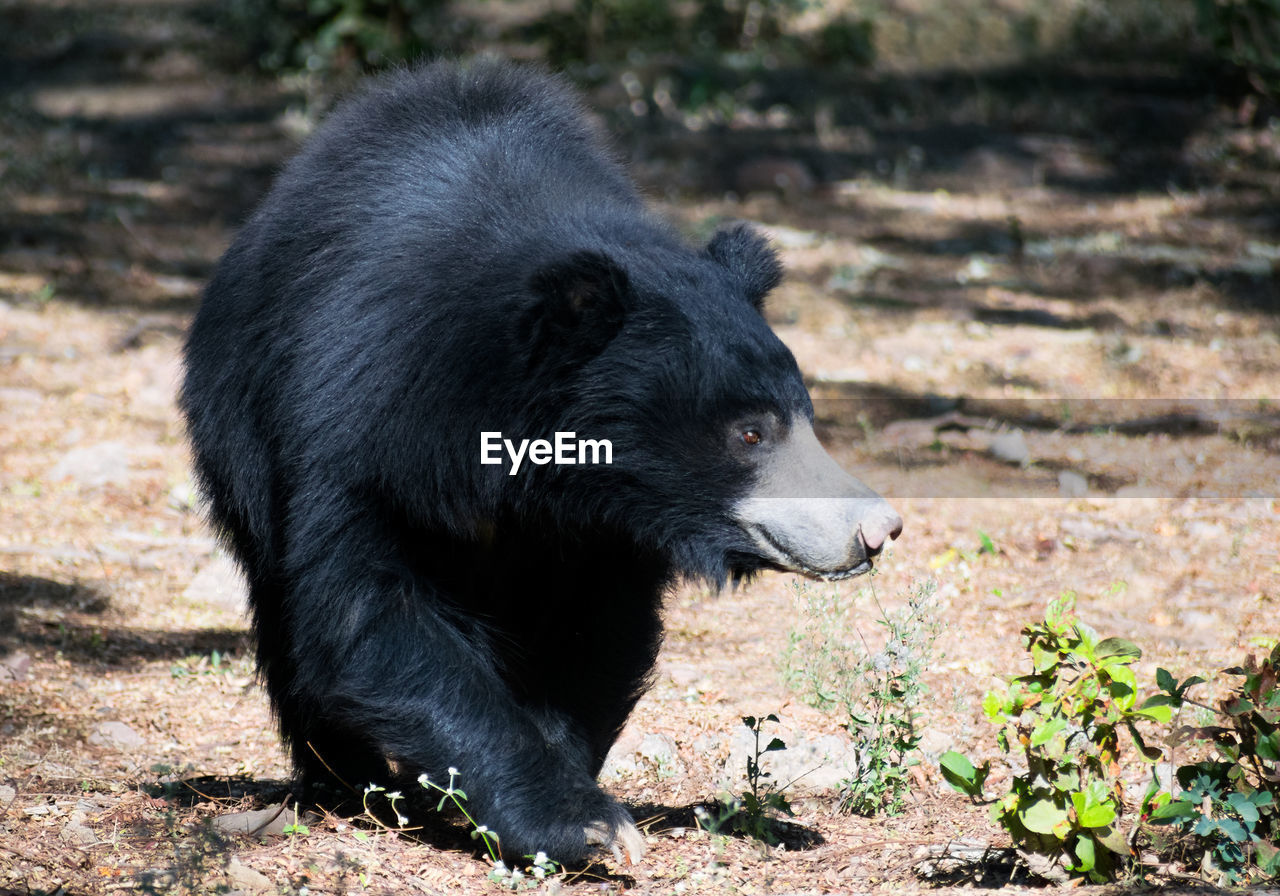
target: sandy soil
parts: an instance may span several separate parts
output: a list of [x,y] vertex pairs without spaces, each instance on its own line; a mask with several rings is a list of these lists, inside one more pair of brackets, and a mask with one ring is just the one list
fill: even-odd
[[[614,752],[606,785],[649,823],[648,855],[636,866],[603,861],[542,886],[549,891],[844,893],[927,888],[912,868],[918,850],[959,838],[1006,844],[986,812],[944,788],[935,760],[947,748],[996,761],[991,790],[1008,777],[979,704],[984,691],[1025,666],[1017,633],[1063,591],[1076,591],[1083,620],[1142,645],[1141,681],[1161,665],[1183,676],[1223,669],[1280,632],[1280,283],[1280,132],[1264,110],[1249,117],[1198,80],[1154,69],[997,78],[975,85],[886,75],[772,126],[766,114],[714,135],[635,122],[618,113],[613,81],[594,96],[656,203],[695,235],[724,218],[750,218],[768,227],[790,270],[768,313],[811,381],[823,437],[837,458],[896,502],[907,528],[872,582],[876,599],[892,612],[924,581],[935,582],[938,637],[919,719],[923,751],[905,811],[871,819],[841,814],[835,791],[800,780],[790,787],[799,833],[788,850],[696,830],[689,807],[742,784],[741,715],[776,713],[790,748],[847,742],[839,717],[810,708],[782,683],[780,660],[802,609],[792,579],[769,575],[742,590],[713,596],[688,587],[671,596],[655,688],[640,704]],[[182,3],[158,15],[138,4],[19,3],[3,10],[26,37],[3,74],[0,204],[0,892],[484,893],[487,864],[445,833],[420,839],[313,816],[304,834],[241,836],[214,820],[281,804],[289,775],[254,668],[237,580],[201,517],[174,397],[180,340],[204,277],[308,119],[304,95],[224,63],[207,46],[218,37]],[[880,630],[865,580],[830,587],[857,599],[851,626],[873,643]],[[779,190],[752,180],[762,165],[801,166],[812,181]]]

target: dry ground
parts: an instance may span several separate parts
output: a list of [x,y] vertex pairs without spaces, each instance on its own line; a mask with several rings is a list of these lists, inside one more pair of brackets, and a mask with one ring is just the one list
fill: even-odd
[[[807,707],[781,684],[778,662],[799,612],[791,579],[775,575],[721,596],[682,589],[667,604],[668,637],[655,682],[621,739],[608,787],[653,824],[646,859],[632,867],[604,861],[546,886],[571,891],[841,893],[924,888],[911,869],[917,848],[962,837],[1002,842],[986,813],[942,787],[935,756],[947,748],[999,758],[978,704],[984,691],[1022,666],[1017,634],[1054,596],[1071,589],[1087,622],[1141,644],[1143,681],[1160,665],[1184,675],[1221,669],[1280,632],[1280,283],[1280,121],[1183,74],[1154,68],[961,78],[882,76],[857,86],[781,84],[777,121],[757,115],[715,135],[642,125],[609,111],[655,200],[694,234],[729,216],[768,225],[791,271],[769,314],[811,380],[825,439],[842,462],[896,501],[907,526],[873,583],[880,602],[894,608],[922,581],[936,581],[940,636],[921,719],[925,754],[907,810],[890,819],[841,815],[835,794],[797,781],[792,794],[808,848],[781,850],[690,829],[687,810],[742,774],[739,755],[725,767],[744,714],[778,713],[782,738],[795,746],[842,734],[839,719]],[[486,864],[440,835],[421,841],[321,818],[300,835],[253,838],[218,831],[213,818],[279,803],[288,773],[253,666],[238,594],[192,496],[187,451],[173,399],[180,339],[204,276],[307,118],[300,94],[217,62],[216,35],[185,5],[6,2],[0,161],[0,892],[486,892]],[[816,185],[780,194],[731,180],[757,162],[804,166]],[[864,596],[856,626],[873,640],[875,611]],[[606,112],[620,103],[612,80],[595,97]]]

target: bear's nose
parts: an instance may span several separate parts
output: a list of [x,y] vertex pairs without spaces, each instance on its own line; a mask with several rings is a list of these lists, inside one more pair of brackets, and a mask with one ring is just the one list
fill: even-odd
[[890,509],[870,520],[864,521],[860,527],[861,536],[869,556],[875,556],[881,551],[886,541],[898,538],[903,529],[903,522],[901,517],[894,511]]

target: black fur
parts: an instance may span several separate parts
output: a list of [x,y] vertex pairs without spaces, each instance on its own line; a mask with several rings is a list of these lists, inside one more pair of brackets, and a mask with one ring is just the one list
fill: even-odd
[[[337,776],[355,786],[425,772],[442,783],[454,765],[475,817],[497,832],[508,857],[540,850],[570,862],[588,851],[583,828],[594,821],[617,827],[629,817],[593,780],[645,684],[661,640],[660,595],[680,575],[720,584],[757,568],[750,544],[728,512],[752,482],[753,468],[731,448],[737,423],[752,414],[813,415],[795,361],[764,323],[757,306],[781,275],[777,259],[758,236],[734,228],[695,250],[647,213],[628,178],[559,80],[526,69],[479,61],[466,66],[440,64],[383,77],[337,110],[286,169],[218,266],[190,332],[183,398],[199,476],[218,524],[247,574],[262,674],[298,771],[310,783]],[[562,431],[613,442],[612,466],[481,466],[480,432],[534,439]]]

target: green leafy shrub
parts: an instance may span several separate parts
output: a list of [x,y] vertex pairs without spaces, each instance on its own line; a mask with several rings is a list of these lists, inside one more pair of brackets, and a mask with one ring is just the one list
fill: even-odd
[[449,32],[444,26],[445,0],[233,0],[221,10],[227,24],[246,40],[257,63],[267,71],[297,70],[355,72],[413,58],[431,49],[441,49],[441,36]]
[[548,60],[558,67],[607,57],[651,53],[710,58],[724,53],[747,52],[778,46],[790,18],[806,7],[804,0],[700,0],[678,5],[661,0],[576,0],[569,9],[548,12],[533,25],[531,35],[545,44]]
[[1243,71],[1255,89],[1263,93],[1280,93],[1280,0],[1195,0],[1200,28],[1212,41],[1219,58]]
[[[837,17],[811,38],[797,39],[787,32],[796,15],[810,6],[805,0],[700,0],[676,5],[662,0],[574,0],[570,4],[553,5],[504,33],[492,32],[491,37],[539,45],[548,62],[559,68],[604,61],[658,57],[668,60],[741,63],[763,54],[782,53],[799,60],[807,55],[824,62],[870,63],[874,52],[869,21]],[[260,66],[269,71],[293,70],[343,72],[379,67],[439,51],[466,52],[467,36],[475,34],[483,17],[444,0],[233,0],[218,7],[215,15],[244,41]]]
[[[857,761],[842,789],[842,808],[861,815],[900,811],[910,787],[909,768],[918,763],[918,707],[927,691],[922,674],[931,664],[939,627],[933,598],[935,583],[929,581],[919,586],[899,612],[886,612],[869,587],[851,598],[834,591],[822,594],[802,583],[796,591],[805,604],[801,628],[791,632],[783,661],[783,680],[811,706],[844,714],[843,726],[853,739]],[[861,596],[869,596],[875,603],[884,637],[869,644],[856,627],[853,605]]]
[[[1069,593],[1050,603],[1044,621],[1023,628],[1023,644],[1032,656],[1032,672],[1013,679],[1006,689],[989,692],[983,702],[986,715],[1001,726],[996,740],[1006,753],[1022,753],[1028,771],[1014,776],[1009,791],[993,806],[993,818],[1007,830],[1033,871],[1045,877],[1085,876],[1096,882],[1111,880],[1129,863],[1130,849],[1120,821],[1124,805],[1124,787],[1121,778],[1121,731],[1127,729],[1143,757],[1154,762],[1162,753],[1146,745],[1136,723],[1144,721],[1169,722],[1173,714],[1169,695],[1158,695],[1139,704],[1137,683],[1131,665],[1142,655],[1136,644],[1121,638],[1103,638],[1074,616],[1074,595]],[[944,776],[956,789],[979,797],[989,766],[978,769],[958,754],[947,754],[941,763]]]
[[[1175,774],[1182,791],[1175,797],[1167,793],[1155,793],[1144,808],[1153,826],[1170,826],[1183,836],[1176,846],[1189,853],[1191,862],[1198,861],[1203,874],[1224,884],[1240,885],[1256,874],[1266,877],[1280,876],[1280,687],[1276,681],[1280,672],[1280,644],[1261,660],[1250,657],[1244,666],[1224,670],[1224,674],[1243,679],[1216,707],[1217,724],[1178,729],[1177,740],[1207,742],[1212,755],[1200,761],[1180,766]],[[1162,669],[1157,682],[1171,701],[1196,702],[1184,696],[1190,687],[1203,681],[1197,677],[1180,684]]]
[[[1024,628],[1023,641],[1032,658],[1032,672],[985,696],[985,713],[1001,726],[996,740],[1006,753],[1022,753],[1028,770],[1013,777],[1008,793],[994,802],[993,816],[1009,833],[1032,871],[1051,880],[1082,876],[1097,882],[1112,880],[1124,869],[1140,870],[1131,845],[1143,836],[1163,859],[1199,867],[1202,876],[1216,883],[1236,885],[1280,874],[1280,644],[1267,657],[1221,673],[1243,679],[1215,708],[1196,702],[1188,693],[1206,680],[1196,675],[1180,682],[1165,669],[1157,670],[1157,693],[1140,702],[1132,664],[1142,655],[1137,646],[1122,638],[1102,639],[1074,616],[1074,594],[1050,602],[1044,621]],[[1136,819],[1126,819],[1120,732],[1127,729],[1138,756],[1152,763],[1166,755],[1148,744],[1137,724],[1154,722],[1166,726],[1186,703],[1217,713],[1213,724],[1179,727],[1162,738],[1172,747],[1191,742],[1203,758],[1176,767],[1177,795],[1164,790],[1155,775]],[[940,771],[953,788],[981,801],[990,763],[976,767],[963,755],[951,750],[940,757]]]

